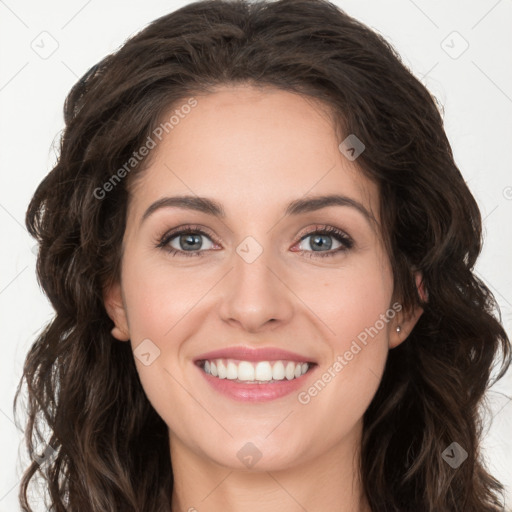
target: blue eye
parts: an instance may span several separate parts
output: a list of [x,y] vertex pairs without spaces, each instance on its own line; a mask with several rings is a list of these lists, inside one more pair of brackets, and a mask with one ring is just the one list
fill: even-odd
[[[212,239],[209,234],[198,226],[192,226],[188,225],[177,230],[166,233],[160,240],[157,247],[162,249],[174,256],[178,255],[187,257],[194,256],[204,256],[201,253],[206,251],[199,251],[199,248],[202,248],[203,244],[200,238],[205,237]],[[176,239],[178,246],[178,248],[172,246],[171,243]],[[188,248],[193,250],[184,250],[181,248]]]
[[[301,250],[300,253],[308,252],[310,257],[322,257],[333,256],[339,253],[347,250],[353,247],[353,241],[347,234],[340,230],[331,226],[321,227],[317,226],[314,231],[308,233],[308,234],[301,238],[301,242],[309,238],[311,239],[309,243],[310,248],[316,247],[325,248],[328,250],[316,251],[307,251]],[[332,250],[332,239],[334,239],[341,245],[333,250]]]
[[[161,237],[156,247],[164,250],[173,256],[183,256],[187,257],[198,256],[203,256],[206,251],[203,244],[202,238],[205,237],[213,244],[211,235],[198,226],[188,225],[173,231],[168,232]],[[315,226],[315,229],[309,232],[300,239],[299,243],[310,238],[309,246],[312,250],[308,250],[300,249],[295,252],[308,253],[308,257],[322,257],[333,256],[352,248],[354,244],[353,240],[344,232],[336,228],[329,226]],[[340,245],[339,247],[332,249],[333,244],[332,239],[336,240]],[[314,248],[321,248],[318,252]],[[206,249],[212,249],[211,245]]]

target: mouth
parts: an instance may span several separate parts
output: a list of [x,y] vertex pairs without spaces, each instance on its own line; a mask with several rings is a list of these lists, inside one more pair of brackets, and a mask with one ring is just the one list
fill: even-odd
[[287,381],[297,380],[312,370],[316,363],[309,361],[294,361],[285,359],[252,361],[227,358],[214,358],[210,359],[201,359],[194,362],[206,374],[212,377],[220,380],[224,379],[242,384],[276,384],[280,382]]
[[319,365],[310,357],[276,347],[264,347],[254,348],[242,345],[228,347],[199,355],[194,361],[199,373],[205,380],[212,390],[233,400],[253,403],[270,401],[292,395],[308,384],[315,369]]

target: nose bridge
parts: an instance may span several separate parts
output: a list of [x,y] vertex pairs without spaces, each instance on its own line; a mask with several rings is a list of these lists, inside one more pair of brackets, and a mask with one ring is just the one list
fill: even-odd
[[[258,330],[271,320],[280,322],[288,320],[292,312],[291,294],[283,283],[284,277],[280,276],[280,270],[281,266],[272,247],[266,247],[252,236],[248,236],[236,247],[236,251],[233,255],[233,268],[225,282],[226,292],[222,294],[221,314],[224,321],[236,321],[243,325],[246,330]],[[268,244],[270,237],[266,237],[264,243]]]

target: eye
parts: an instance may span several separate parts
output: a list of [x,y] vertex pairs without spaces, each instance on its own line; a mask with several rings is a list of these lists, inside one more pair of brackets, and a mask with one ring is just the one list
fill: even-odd
[[[160,239],[156,246],[174,256],[183,256],[187,257],[196,256],[203,256],[207,249],[212,249],[215,244],[212,241],[213,236],[205,230],[199,226],[187,225],[165,233]],[[353,247],[354,243],[351,237],[337,228],[330,226],[316,226],[299,240],[300,245],[306,240],[312,238],[306,245],[309,246],[309,250],[302,248],[296,251],[302,254],[307,253],[309,257],[323,257],[332,256],[348,250]],[[208,238],[210,242],[205,245],[202,240]],[[333,248],[332,238],[339,246]]]
[[[169,232],[168,232],[162,237],[157,246],[165,250],[174,256],[179,254],[187,257],[190,256],[202,256],[200,249],[205,249],[202,239],[204,237],[209,238],[211,243],[211,236],[204,230],[197,226],[185,226]],[[210,247],[206,247],[206,249],[211,249],[211,245]]]
[[[301,249],[297,251],[302,253],[306,252],[310,253],[307,257],[322,257],[333,256],[341,252],[343,252],[353,247],[354,243],[352,239],[347,234],[340,230],[331,226],[315,226],[314,230],[310,232],[301,238],[301,243],[308,239],[312,239],[306,244],[312,251]],[[333,247],[332,239],[335,239],[338,244],[338,247],[331,250]]]

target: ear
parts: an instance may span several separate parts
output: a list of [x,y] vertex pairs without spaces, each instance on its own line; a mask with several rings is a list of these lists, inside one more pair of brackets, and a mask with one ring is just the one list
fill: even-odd
[[114,283],[104,290],[103,297],[106,310],[109,316],[115,325],[111,332],[114,337],[120,341],[129,341],[130,337],[125,304],[123,299],[121,287],[120,283]]
[[[391,324],[391,330],[389,340],[389,348],[392,349],[399,345],[406,340],[424,311],[420,306],[417,306],[411,310],[406,311],[402,309],[395,317],[395,322]],[[416,272],[415,275],[416,287],[421,298],[425,303],[429,297],[424,285],[421,272]]]

